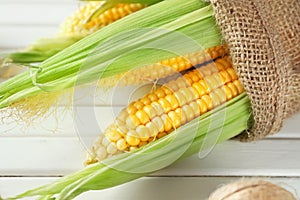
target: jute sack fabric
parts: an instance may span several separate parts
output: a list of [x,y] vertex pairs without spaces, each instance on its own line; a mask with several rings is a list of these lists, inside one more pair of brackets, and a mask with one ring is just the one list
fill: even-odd
[[220,188],[213,193],[211,195],[208,200],[296,200],[295,196],[290,192],[283,188],[269,182],[262,180],[243,180],[232,183],[231,183]]
[[281,129],[284,120],[300,110],[300,9],[300,0],[211,0],[213,5],[217,22],[220,27],[226,43],[228,44],[233,63],[240,78],[251,101],[254,117],[254,124],[251,129],[237,137],[242,141],[252,141],[277,132]]

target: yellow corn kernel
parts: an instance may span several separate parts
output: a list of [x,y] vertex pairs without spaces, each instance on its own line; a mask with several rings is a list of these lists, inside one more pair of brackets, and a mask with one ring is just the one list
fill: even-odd
[[157,97],[160,98],[164,98],[165,96],[164,90],[160,88],[158,89],[153,93],[156,94]]
[[208,110],[211,110],[213,108],[213,104],[211,99],[209,95],[204,95],[202,98],[207,106]]
[[196,90],[200,97],[206,94],[205,88],[198,82],[194,82],[196,83],[193,83],[192,87]]
[[158,102],[163,108],[165,113],[168,113],[172,108],[170,103],[164,98],[160,98],[158,101]]
[[174,125],[171,120],[168,116],[169,115],[163,114],[161,117],[162,120],[164,125],[164,131],[170,131],[174,126]]
[[155,137],[159,132],[159,131],[158,127],[153,123],[155,122],[150,122],[146,124],[146,128],[148,129],[149,135],[149,141],[151,137]]
[[189,84],[185,79],[184,77],[179,77],[176,81],[176,83],[179,89],[182,88],[187,87],[185,86],[189,86]]
[[211,91],[219,87],[222,83],[222,82],[217,80],[215,77],[215,75],[213,75],[205,77],[205,81],[209,91]]
[[109,136],[107,136],[109,140],[114,141],[116,141],[120,139],[121,137],[122,136],[118,133],[119,132],[115,130],[111,130],[107,135]]
[[[163,132],[164,130],[164,123],[161,118],[162,117],[155,117],[152,121],[158,130],[159,132]],[[151,136],[152,138],[152,135]]]
[[157,114],[159,116],[165,113],[163,107],[157,102],[153,102],[152,104],[151,102],[151,106],[155,109],[155,111]]
[[166,95],[174,94],[173,93],[171,89],[164,86],[161,87],[161,88],[164,92]]
[[213,107],[212,105],[213,108],[219,106],[221,103],[221,101],[218,96],[215,92],[211,92],[210,95],[211,100]]
[[148,141],[150,137],[150,133],[148,128],[146,126],[142,125],[141,125],[137,127],[136,131],[138,135],[138,139],[139,137],[142,142],[147,141]]
[[181,124],[185,124],[187,122],[187,118],[182,109],[183,108],[177,108],[175,111],[180,118],[181,120]]
[[158,99],[158,98],[154,93],[153,95],[152,93],[148,95],[148,97],[151,101],[152,102],[159,100]]
[[219,87],[221,88],[217,88],[214,92],[218,97],[220,101],[220,103],[222,103],[226,102],[227,97],[226,96],[224,89],[225,88]]
[[238,78],[236,73],[233,68],[229,68],[226,70],[231,77],[232,82],[233,80],[237,80]]
[[132,115],[131,115],[127,118],[126,123],[126,125],[131,128],[133,128],[141,124],[141,123],[137,117],[138,116]]
[[185,97],[186,101],[186,102],[190,102],[194,100],[195,99],[195,95],[187,88],[183,88],[178,91],[181,92],[181,94]]
[[137,146],[140,142],[140,140],[137,132],[133,131],[129,131],[125,137],[125,139],[128,144],[128,145],[133,146]]
[[144,106],[144,104],[138,101],[137,101],[132,105],[138,110],[139,110],[143,108]]
[[184,105],[187,103],[187,100],[185,96],[179,91],[178,91],[174,93],[174,95],[176,98],[179,104],[179,106],[183,106]]
[[132,115],[136,113],[137,112],[137,108],[132,104],[130,104],[127,108],[127,110],[128,114]]
[[220,77],[221,79],[223,84],[225,84],[231,81],[231,77],[230,76],[227,72],[226,70],[222,70],[221,72],[220,70]]
[[123,150],[125,150],[128,146],[125,140],[126,139],[121,138],[123,139],[118,140],[116,144],[117,148],[122,151]]
[[226,97],[227,101],[228,100],[233,98],[233,94],[231,89],[226,85],[225,85],[221,88],[225,91]]
[[151,106],[153,105],[146,105],[143,109],[143,111],[151,118],[149,119],[153,119],[156,115],[157,116],[156,110]]
[[203,87],[206,94],[210,93],[208,92],[210,91],[208,86],[207,85],[207,84],[204,80],[200,80],[198,83]]
[[200,96],[198,92],[196,91],[197,90],[192,87],[188,87],[190,88],[186,88],[193,94],[193,100],[201,98],[200,97]]
[[184,113],[187,118],[187,121],[191,121],[194,117],[195,116],[193,111],[190,105],[184,105],[182,108],[182,109]]
[[239,94],[243,92],[244,92],[244,88],[239,80],[235,80],[234,82],[233,80],[233,83],[236,87],[238,90]]
[[204,100],[203,99],[200,99],[196,100],[196,102],[198,105],[200,109],[200,113],[203,114],[207,112],[208,110],[208,108]]
[[168,114],[169,117],[172,122],[174,128],[178,128],[181,124],[181,120],[179,115],[174,111],[170,111]]
[[147,114],[144,110],[139,110],[136,112],[136,116],[142,124],[145,124],[149,122],[150,120],[149,116]]
[[151,100],[147,97],[145,97],[140,100],[142,104],[143,103],[145,105],[149,105],[151,102]]
[[231,90],[232,95],[233,93],[233,97],[237,96],[238,94],[238,90],[236,86],[234,85],[236,84],[234,84],[230,82],[230,83],[227,84],[227,85]]
[[230,58],[227,56],[226,55],[223,59],[219,59],[215,62],[218,63],[225,67],[225,69],[227,69],[233,66],[232,65]]
[[115,144],[114,143],[110,143],[107,148],[107,150],[106,148],[107,153],[112,155],[117,153],[118,150]]
[[200,110],[199,106],[198,105],[195,101],[193,101],[189,104],[193,111],[195,116],[200,116],[201,111]]

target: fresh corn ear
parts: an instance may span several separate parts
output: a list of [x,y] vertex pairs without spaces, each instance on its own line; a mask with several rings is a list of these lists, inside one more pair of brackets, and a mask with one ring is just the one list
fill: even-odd
[[62,23],[60,33],[56,36],[52,38],[48,38],[40,39],[35,42],[23,51],[14,52],[5,56],[10,59],[9,62],[20,63],[26,63],[41,62],[54,55],[88,35],[93,33],[106,26],[124,17],[145,7],[147,5],[135,3],[129,4],[117,4],[113,6],[114,4],[106,9],[102,9],[102,13],[100,13],[97,17],[90,21],[88,21],[90,16],[104,5],[109,4],[102,1],[96,2],[89,2],[84,5],[79,7],[79,10],[69,17]]
[[[244,90],[233,68],[229,57],[225,56],[198,68],[192,69],[180,77],[167,83],[136,101],[132,102],[129,106],[120,112],[115,121],[110,127],[105,130],[95,142],[92,148],[92,154],[88,159],[87,163],[91,163],[101,161],[107,158],[125,151],[131,151],[146,145],[151,142],[165,136],[181,126],[217,107],[244,92]],[[191,66],[193,61],[191,58]]]
[[[105,79],[154,63],[173,58],[177,55],[192,55],[187,59],[189,69],[181,71],[182,75],[173,80],[168,81],[160,87],[131,104],[119,114],[115,121],[98,139],[93,147],[91,157],[87,160],[87,164],[96,162],[77,172],[57,180],[53,183],[30,190],[13,198],[17,199],[32,196],[39,196],[39,199],[59,199],[69,200],[89,190],[98,190],[113,187],[136,179],[168,166],[178,160],[236,136],[249,127],[248,121],[251,116],[250,102],[235,74],[230,61],[226,54],[221,56],[222,52],[212,53],[213,60],[205,61],[190,53],[222,45],[223,40],[219,29],[216,25],[212,7],[206,2],[198,0],[167,0],[148,7],[132,14],[88,36],[37,66],[31,70],[0,84],[0,109],[7,109],[18,110],[18,105],[37,115],[41,112],[33,112],[36,108],[31,105],[44,106],[42,102],[46,102],[49,106],[49,97],[73,87],[96,83],[100,76]],[[121,0],[125,2],[131,1],[142,3],[142,0]],[[183,61],[180,57],[172,63]],[[211,139],[216,143],[210,143]]]
[[167,59],[160,62],[135,69],[107,78],[101,79],[99,82],[99,86],[102,87],[125,86],[135,85],[155,82],[157,80],[171,76],[174,74],[187,70],[193,66],[199,66],[216,59],[222,57],[228,53],[227,47],[222,45],[220,46],[213,47],[205,50],[189,54],[184,56],[180,56]]

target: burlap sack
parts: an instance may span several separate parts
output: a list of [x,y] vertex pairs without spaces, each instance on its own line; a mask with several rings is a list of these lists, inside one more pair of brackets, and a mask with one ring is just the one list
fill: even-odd
[[229,47],[232,59],[237,72],[251,100],[255,123],[251,129],[238,137],[243,141],[250,141],[261,138],[279,131],[285,119],[300,110],[300,9],[300,0],[211,0],[213,5],[217,22]]
[[220,188],[213,193],[211,195],[208,200],[263,200],[296,200],[296,199],[292,193],[283,188],[269,182],[261,180],[242,180],[232,183],[231,183]]

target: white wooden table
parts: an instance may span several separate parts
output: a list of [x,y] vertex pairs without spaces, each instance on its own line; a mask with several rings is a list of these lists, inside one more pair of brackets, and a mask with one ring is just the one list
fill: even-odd
[[[210,154],[203,159],[199,159],[197,155],[190,157],[152,175],[127,184],[103,191],[88,192],[77,199],[103,199],[107,200],[152,199],[171,199],[178,200],[185,199],[198,200],[206,199],[213,190],[225,183],[244,177],[263,177],[285,187],[300,197],[300,116],[299,114],[288,120],[280,134],[252,143],[245,144],[234,141],[228,141],[216,146]],[[16,123],[0,125],[0,195],[4,197],[13,195],[54,180],[63,175],[68,174],[82,168],[86,151],[75,130],[76,124],[73,119],[76,113],[71,110],[62,115],[54,116],[33,127],[27,128]],[[76,2],[69,0],[44,0],[40,1],[34,0],[25,1],[17,0],[0,0],[0,51],[5,52],[25,46],[37,38],[53,35],[57,30],[58,24],[66,15],[77,8]],[[76,109],[84,112],[91,109],[95,112],[101,128],[102,129],[112,121],[111,104],[108,97],[104,98],[98,97],[94,105],[88,104],[86,100],[81,101]],[[114,103],[113,108],[120,108],[127,103],[128,95],[131,88],[113,93],[123,96]],[[91,130],[87,129],[88,132],[98,133],[95,129]]]

